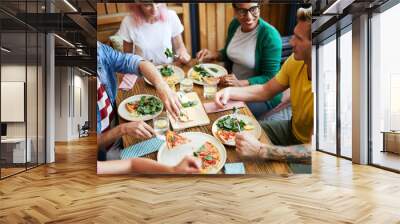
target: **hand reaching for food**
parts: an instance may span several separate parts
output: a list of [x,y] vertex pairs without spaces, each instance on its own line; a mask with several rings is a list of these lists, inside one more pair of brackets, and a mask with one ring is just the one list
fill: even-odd
[[222,77],[221,78],[221,84],[227,86],[248,86],[249,84],[247,80],[238,80],[235,74],[229,74]]
[[199,62],[208,62],[219,59],[218,58],[218,53],[210,51],[211,50],[206,49],[202,49],[197,53],[196,58]]
[[176,55],[175,60],[176,61],[181,64],[186,64],[190,62],[191,58],[191,56],[186,52],[179,54]]
[[172,91],[167,85],[163,85],[162,87],[158,87],[157,90],[157,92],[160,98],[163,102],[167,111],[171,113],[171,114],[174,119],[178,119],[180,113],[181,105],[178,97],[176,93],[177,92]]
[[181,161],[181,162],[174,167],[173,172],[179,174],[188,174],[199,173],[200,171],[200,167],[197,160],[195,158],[187,156],[185,156]]

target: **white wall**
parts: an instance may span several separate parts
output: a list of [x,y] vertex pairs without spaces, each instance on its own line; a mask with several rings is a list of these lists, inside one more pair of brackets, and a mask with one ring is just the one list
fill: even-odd
[[[88,119],[88,78],[81,75],[85,75],[75,68],[69,67],[56,67],[56,77],[55,106],[55,123],[56,127],[55,138],[56,141],[69,141],[78,138],[78,124],[83,125]],[[80,114],[79,105],[81,106],[81,112]]]
[[[21,64],[4,64],[1,68],[1,81],[12,81],[25,82],[27,94],[26,101],[26,107],[24,106],[22,110],[27,113],[27,120],[23,122],[7,122],[7,138],[25,138],[25,134],[30,140],[32,152],[32,161],[35,162],[38,157],[39,159],[38,163],[44,163],[44,158],[45,142],[44,136],[45,132],[44,127],[45,123],[44,116],[44,85],[43,79],[44,75],[41,67],[20,65]],[[1,108],[2,112],[13,113],[9,108]],[[27,82],[25,79],[27,75]]]

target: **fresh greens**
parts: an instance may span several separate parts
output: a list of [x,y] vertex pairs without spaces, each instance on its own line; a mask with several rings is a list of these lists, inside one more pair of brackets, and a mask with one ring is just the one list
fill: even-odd
[[200,65],[196,65],[193,67],[194,71],[198,72],[201,77],[212,77],[212,75],[211,75]]
[[200,156],[200,152],[205,150],[206,149],[204,145],[202,145],[198,150],[193,152],[193,156],[195,157],[199,157]]
[[153,115],[158,112],[162,110],[162,103],[160,100],[153,96],[142,96],[138,102],[136,103],[138,104],[137,109],[137,113],[140,115]]
[[187,101],[189,102],[181,103],[181,104],[183,108],[186,108],[191,107],[197,105],[197,102],[195,101]]
[[210,67],[209,69],[214,72],[217,73],[218,71],[219,70],[213,67]]
[[164,65],[163,67],[159,69],[160,72],[163,77],[168,77],[174,74],[174,70],[170,67],[168,65]]
[[163,53],[165,54],[167,58],[173,58],[174,57],[174,53],[170,48],[166,48],[165,52]]
[[[239,130],[242,130],[246,124],[244,121],[234,118],[233,118],[230,116],[226,116],[218,121],[217,123],[217,127],[224,130],[228,131],[239,132]],[[240,125],[240,129],[239,128]]]

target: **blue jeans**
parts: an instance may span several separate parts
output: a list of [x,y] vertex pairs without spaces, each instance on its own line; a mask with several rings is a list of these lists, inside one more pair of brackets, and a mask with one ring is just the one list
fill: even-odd
[[258,120],[260,120],[263,116],[265,114],[269,111],[273,109],[272,105],[268,102],[248,102],[246,103],[250,110],[256,118]]

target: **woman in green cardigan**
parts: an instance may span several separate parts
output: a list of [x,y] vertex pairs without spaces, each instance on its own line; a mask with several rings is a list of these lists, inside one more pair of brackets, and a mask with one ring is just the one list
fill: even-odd
[[[262,84],[273,78],[280,68],[281,55],[282,51],[282,44],[280,34],[274,27],[263,20],[260,16],[260,9],[258,3],[233,3],[235,17],[230,24],[228,28],[227,39],[224,48],[217,52],[213,52],[207,49],[203,49],[197,53],[197,58],[200,62],[204,62],[216,60],[224,61],[229,74],[221,78],[221,84],[229,86],[244,86],[258,84]],[[277,106],[281,101],[282,95],[280,94],[269,101],[264,103],[250,103],[249,107],[253,112],[256,118]]]

